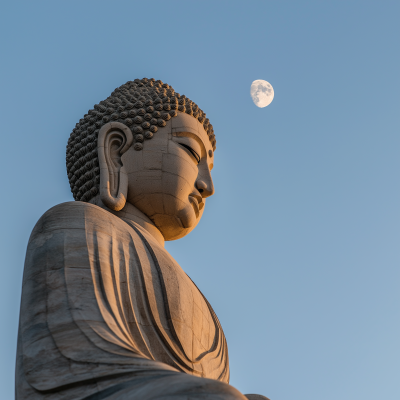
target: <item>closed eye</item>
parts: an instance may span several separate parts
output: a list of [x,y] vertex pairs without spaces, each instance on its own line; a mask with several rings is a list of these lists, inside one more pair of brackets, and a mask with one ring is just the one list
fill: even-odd
[[192,156],[196,159],[197,163],[201,162],[200,161],[200,157],[196,151],[191,148],[191,147],[187,145],[182,143],[177,143],[180,145],[185,148],[188,152],[190,152]]

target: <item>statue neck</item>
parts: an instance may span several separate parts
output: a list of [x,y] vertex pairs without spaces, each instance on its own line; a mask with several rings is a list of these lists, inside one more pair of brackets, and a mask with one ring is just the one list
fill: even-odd
[[164,246],[165,241],[163,236],[159,230],[150,219],[135,206],[127,202],[123,209],[119,211],[115,211],[110,209],[103,204],[98,195],[89,202],[94,204],[108,211],[113,214],[122,219],[126,219],[138,225],[144,229],[148,233],[159,243],[161,247],[165,247]]

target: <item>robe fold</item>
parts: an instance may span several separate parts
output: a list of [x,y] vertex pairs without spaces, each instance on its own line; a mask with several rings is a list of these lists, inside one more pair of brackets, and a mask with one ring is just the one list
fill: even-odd
[[166,250],[144,229],[132,221],[121,219],[95,205],[79,202],[59,204],[46,212],[37,223],[29,240],[24,270],[16,368],[16,396],[17,400],[34,399],[199,399],[246,399],[238,391],[229,385],[229,367],[226,340],[220,324],[212,308],[200,291]]

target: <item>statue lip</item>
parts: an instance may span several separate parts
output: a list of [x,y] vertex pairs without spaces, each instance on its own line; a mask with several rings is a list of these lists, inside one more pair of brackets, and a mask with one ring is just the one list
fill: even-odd
[[202,210],[204,206],[204,204],[202,196],[199,194],[194,192],[190,194],[189,195],[189,200],[191,203],[193,207],[197,218],[199,217],[200,210]]

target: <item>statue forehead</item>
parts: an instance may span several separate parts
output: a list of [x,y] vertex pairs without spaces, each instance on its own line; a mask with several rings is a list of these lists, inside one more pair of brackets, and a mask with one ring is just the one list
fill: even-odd
[[174,133],[189,133],[193,134],[199,138],[203,144],[207,152],[212,151],[212,145],[204,128],[202,124],[196,119],[189,115],[183,113],[179,113],[177,117],[171,119],[171,131],[174,135]]

